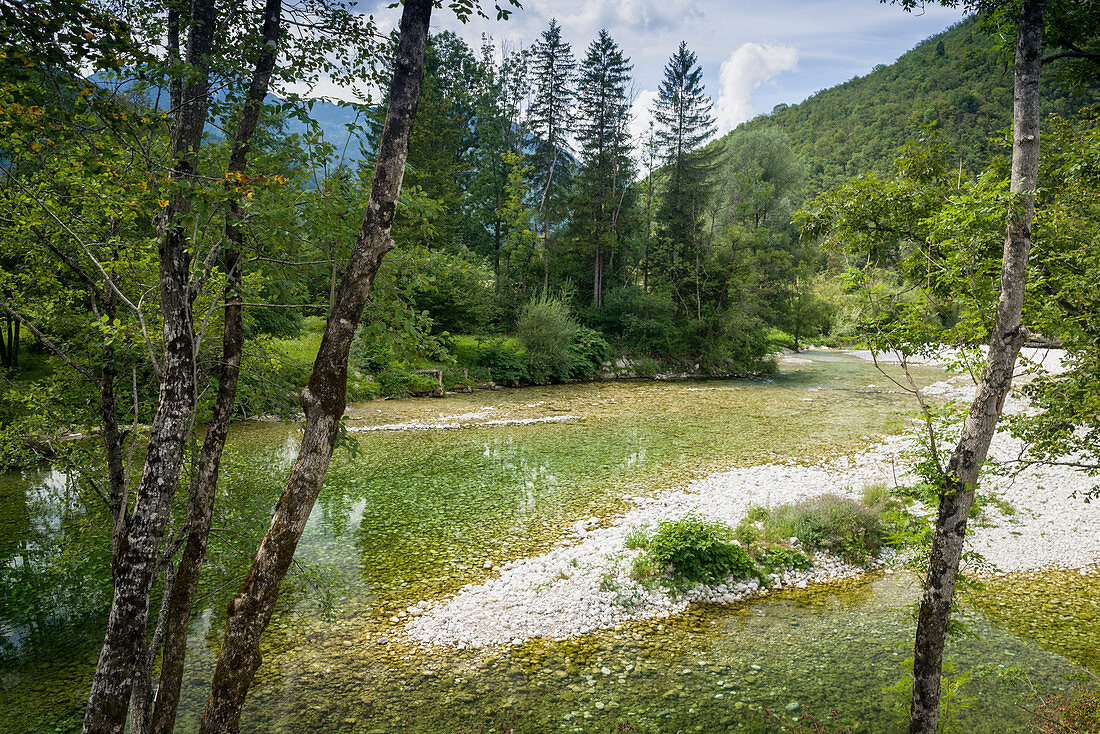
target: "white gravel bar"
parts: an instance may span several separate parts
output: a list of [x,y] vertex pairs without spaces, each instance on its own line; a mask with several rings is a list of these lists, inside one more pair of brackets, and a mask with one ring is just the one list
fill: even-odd
[[[825,494],[856,496],[866,484],[911,483],[899,454],[912,447],[912,436],[902,435],[872,445],[853,459],[845,457],[815,466],[767,464],[720,472],[654,498],[632,497],[635,508],[606,522],[594,517],[574,524],[570,537],[562,539],[553,551],[503,564],[486,583],[465,585],[452,599],[420,602],[392,620],[395,633],[415,642],[470,647],[519,644],[533,636],[560,640],[635,619],[666,617],[699,602],[730,603],[767,592],[754,580],[700,587],[678,597],[634,583],[627,574],[637,551],[624,548],[624,537],[633,526],[655,527],[660,521],[695,514],[737,525],[751,506],[775,506]],[[980,491],[1001,496],[1016,510],[1007,516],[990,503],[967,542],[995,567],[985,572],[1002,573],[1056,566],[1083,569],[1100,563],[1100,501],[1089,504],[1070,495],[1092,488],[1096,481],[1067,467],[1031,467],[1013,476],[984,476]],[[809,585],[866,572],[866,567],[853,567],[825,554],[817,554],[812,570],[788,573],[770,580],[772,588]],[[930,387],[927,392],[965,400],[974,393],[969,378],[956,377]],[[990,457],[1009,461],[1020,454],[1021,444],[1006,433],[999,433],[992,443]],[[1032,351],[1027,357],[1054,371],[1060,368],[1062,356],[1052,350]],[[1006,413],[1027,409],[1024,400],[1009,398]],[[882,566],[886,557],[871,564]]]

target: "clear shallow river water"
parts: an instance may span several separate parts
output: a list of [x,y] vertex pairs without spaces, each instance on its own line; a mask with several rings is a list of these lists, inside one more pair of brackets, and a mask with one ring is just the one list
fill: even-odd
[[[632,624],[565,642],[534,641],[503,651],[459,651],[376,644],[392,614],[421,599],[436,599],[493,573],[482,567],[544,550],[576,520],[616,512],[625,497],[682,485],[699,474],[736,465],[792,460],[804,462],[855,451],[869,438],[904,429],[914,403],[870,364],[819,351],[809,364],[785,367],[781,375],[759,380],[663,383],[633,381],[485,392],[444,398],[379,402],[352,406],[348,423],[358,451],[338,451],[265,642],[265,660],[246,707],[243,730],[253,732],[455,732],[515,726],[517,732],[612,731],[625,721],[641,732],[781,730],[761,709],[767,705],[787,718],[809,711],[823,717],[833,708],[859,732],[893,731],[897,713],[885,686],[903,677],[911,631],[906,607],[917,595],[907,577],[883,576],[815,590],[788,592],[738,606],[697,609],[670,620]],[[110,596],[101,509],[78,502],[61,471],[44,471],[0,476],[0,712],[0,732],[76,732]],[[204,597],[193,627],[189,674],[178,731],[192,731],[204,702],[226,601],[250,557],[297,449],[298,430],[284,424],[246,423],[233,430]],[[1073,638],[1045,628],[1042,636],[1006,622],[1017,617],[990,593],[970,620],[979,637],[960,643],[954,655],[961,669],[994,662],[1025,666],[1037,682],[1059,687],[1074,665],[1051,649],[1075,657]],[[963,689],[982,700],[961,719],[974,732],[1013,730],[1021,723],[1010,693],[997,692],[992,681],[979,680]],[[917,376],[926,383],[942,375],[927,369]]]

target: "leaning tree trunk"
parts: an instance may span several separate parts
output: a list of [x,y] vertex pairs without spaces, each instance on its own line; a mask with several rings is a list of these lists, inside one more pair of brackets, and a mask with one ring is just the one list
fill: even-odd
[[1021,321],[1037,181],[1040,116],[1039,108],[1041,55],[1046,0],[1023,0],[1015,58],[1015,87],[1011,191],[1021,197],[1007,224],[1000,288],[988,353],[962,435],[948,463],[940,495],[940,502],[925,588],[920,605],[915,641],[910,734],[935,734],[938,726],[943,650],[966,531],[968,514],[974,500],[978,473],[985,459],[1012,379],[1015,362],[1027,333]]
[[[165,619],[160,681],[153,704],[151,731],[161,734],[172,734],[177,714],[185,660],[188,625],[207,548],[221,460],[234,407],[244,343],[241,292],[242,277],[240,259],[243,237],[239,224],[242,215],[238,197],[230,200],[225,224],[227,244],[223,259],[226,278],[222,355],[217,394],[212,417],[203,444],[187,511],[187,539],[170,589]],[[244,173],[247,168],[247,157],[269,87],[276,59],[280,32],[282,0],[266,0],[262,32],[263,44],[236,132],[228,168],[229,173]],[[227,180],[226,187],[231,188],[234,182]]]
[[395,246],[390,237],[420,91],[432,0],[406,0],[401,19],[400,34],[385,124],[381,137],[367,210],[326,327],[310,379],[299,395],[306,421],[300,451],[246,579],[230,604],[224,638],[200,730],[201,734],[237,733],[243,702],[261,661],[259,649],[262,634],[272,616],[280,585],[284,579],[326,473],[345,406],[347,365],[351,343],[375,276],[385,254]]
[[162,218],[158,250],[164,345],[159,400],[150,433],[145,464],[132,512],[126,519],[125,532],[112,559],[114,592],[107,629],[90,691],[82,731],[121,734],[125,724],[135,668],[147,655],[146,631],[151,591],[162,541],[176,489],[195,399],[195,353],[189,282],[190,270],[186,232],[178,223],[191,210],[187,186],[194,178],[206,115],[207,79],[206,60],[212,45],[215,12],[212,0],[198,0],[193,4],[191,44],[188,61],[199,71],[188,84],[178,124],[173,131],[172,150],[174,161],[171,177],[181,183]]

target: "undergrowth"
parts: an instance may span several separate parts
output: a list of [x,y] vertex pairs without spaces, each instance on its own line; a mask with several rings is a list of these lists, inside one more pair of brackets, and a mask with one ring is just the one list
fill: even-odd
[[880,487],[871,487],[864,491],[863,501],[831,494],[770,508],[753,506],[735,530],[735,536],[742,545],[751,548],[760,544],[786,544],[795,538],[806,551],[822,550],[841,556],[849,563],[863,563],[878,555],[883,545],[911,522],[902,503]]
[[766,575],[788,567],[806,569],[813,564],[800,549],[776,546],[760,546],[751,551],[735,540],[733,527],[719,521],[708,521],[694,514],[679,519],[662,521],[651,535],[645,528],[634,527],[629,531],[624,541],[627,548],[640,549],[645,552],[634,558],[630,575],[634,580],[649,583],[664,577],[673,589],[683,590],[702,583],[715,583],[731,577],[736,579],[756,578],[763,582]]

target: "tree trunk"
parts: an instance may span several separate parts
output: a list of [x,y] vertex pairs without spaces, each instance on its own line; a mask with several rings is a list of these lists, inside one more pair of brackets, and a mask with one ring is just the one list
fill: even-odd
[[701,297],[700,274],[700,261],[699,244],[696,240],[695,245],[695,260],[694,267],[695,295],[697,316],[697,320],[701,321]]
[[420,91],[432,0],[406,0],[401,18],[400,35],[385,124],[381,136],[367,210],[328,320],[311,376],[299,398],[306,418],[300,451],[246,579],[230,604],[224,638],[199,734],[235,734],[239,729],[240,711],[260,661],[259,643],[274,609],[278,594],[326,473],[345,406],[347,365],[351,343],[375,276],[385,254],[395,246],[389,234],[394,217]]
[[600,247],[597,245],[595,253],[593,275],[593,306],[597,311],[601,310],[602,280],[602,255]]
[[[0,367],[7,368],[11,366],[8,345],[11,341],[11,337],[5,339],[4,330],[0,328]],[[5,325],[10,327],[11,316],[5,316]]]
[[82,731],[121,734],[126,719],[135,665],[147,655],[146,631],[150,597],[162,539],[172,506],[195,399],[195,351],[189,282],[190,268],[186,233],[177,222],[191,210],[187,184],[194,180],[206,114],[208,89],[206,59],[212,44],[215,13],[212,0],[196,0],[193,7],[189,60],[197,72],[188,83],[178,124],[173,131],[172,152],[175,162],[170,176],[183,184],[173,196],[159,226],[158,252],[164,345],[159,400],[150,433],[145,464],[134,507],[117,554],[112,559],[114,594],[106,632],[90,692]]
[[1019,208],[1013,211],[1007,224],[1000,288],[988,354],[961,437],[946,467],[924,593],[920,603],[914,650],[914,672],[909,732],[913,734],[935,734],[938,724],[943,650],[970,509],[973,504],[978,474],[992,440],[1011,381],[1015,362],[1027,333],[1021,322],[1037,181],[1039,144],[1039,84],[1045,8],[1045,0],[1024,0],[1020,17],[1015,62],[1015,86],[1011,190],[1022,197]]
[[[240,258],[244,235],[238,226],[242,216],[238,198],[232,198],[225,222],[227,245],[223,260],[226,279],[222,356],[217,395],[211,420],[203,444],[187,510],[187,538],[168,597],[163,632],[164,637],[160,681],[153,704],[151,731],[161,734],[170,734],[174,729],[184,668],[188,627],[200,574],[205,561],[221,459],[233,413],[244,343],[241,295],[242,276]],[[247,168],[247,157],[269,87],[276,59],[281,22],[281,0],[267,0],[262,31],[264,42],[237,129],[228,168],[229,173],[244,173]],[[233,183],[227,180],[226,187],[232,189]]]
[[17,368],[18,364],[19,321],[9,314],[5,317],[5,321],[7,336],[5,341],[3,330],[0,330],[0,366],[13,369]]

